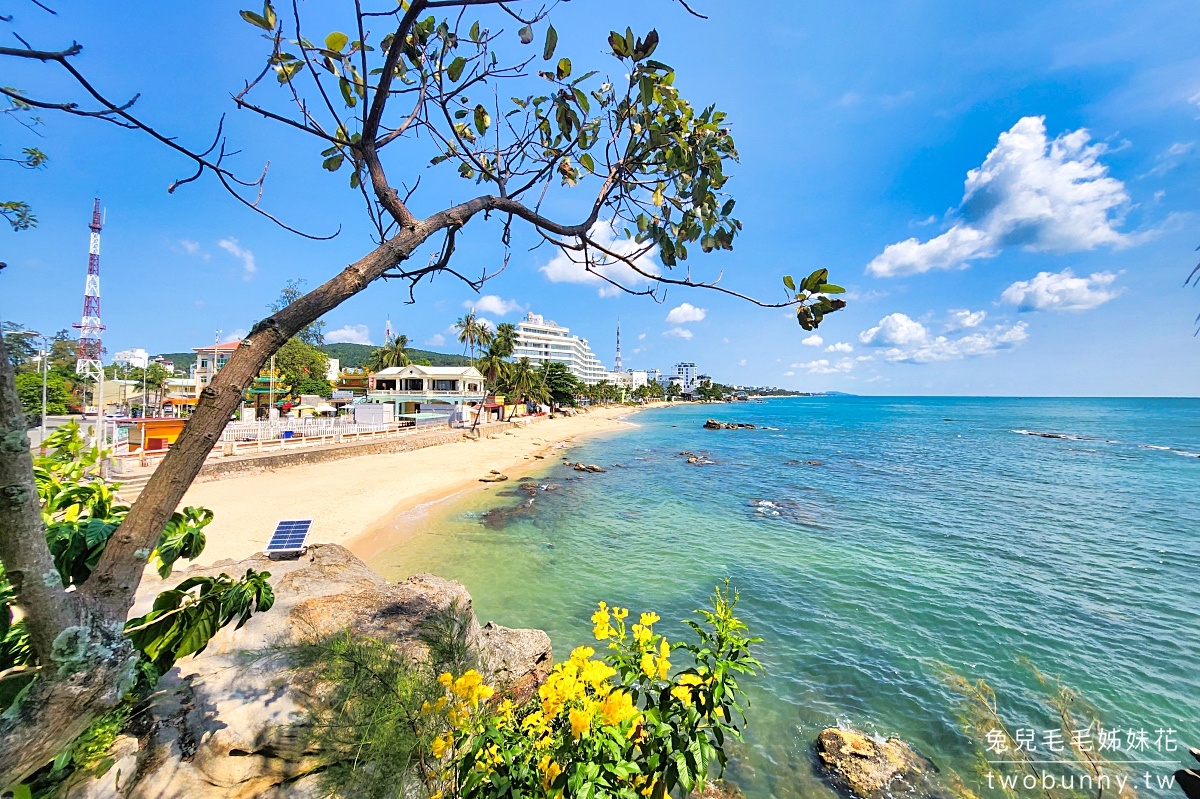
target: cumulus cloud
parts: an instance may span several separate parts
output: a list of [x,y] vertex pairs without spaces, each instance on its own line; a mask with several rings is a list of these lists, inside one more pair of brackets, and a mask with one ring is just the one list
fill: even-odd
[[504,316],[512,312],[524,310],[522,306],[514,300],[505,300],[497,295],[484,295],[474,300],[469,300],[462,303],[463,308],[472,308],[478,312],[492,314],[498,316]]
[[987,313],[981,310],[973,312],[967,309],[950,311],[951,317],[947,327],[950,330],[973,328],[978,326],[986,319]]
[[824,342],[823,338],[819,335],[813,334],[801,340],[801,345],[812,347],[820,347]]
[[253,252],[240,246],[236,238],[230,237],[218,241],[218,246],[235,257],[241,260],[243,265],[243,279],[248,281],[252,279],[257,270],[255,256]]
[[793,364],[793,368],[798,368],[805,369],[810,374],[823,374],[846,373],[851,371],[854,366],[854,361],[849,358],[843,358],[833,362],[828,359],[819,359],[808,362]]
[[1097,307],[1117,297],[1120,293],[1119,289],[1110,288],[1117,277],[1113,272],[1098,272],[1085,277],[1078,277],[1068,268],[1057,273],[1040,272],[1032,279],[1013,283],[1001,295],[1002,301],[1017,306],[1022,311],[1040,310],[1081,311]]
[[428,346],[440,347],[445,345],[446,339],[444,335],[439,333],[427,338],[424,343]]
[[976,328],[974,332],[957,337],[935,336],[921,323],[901,313],[893,313],[881,319],[878,325],[862,332],[859,337],[864,345],[880,348],[880,357],[890,362],[924,363],[954,360],[992,354],[1000,350],[1012,348],[1027,339],[1027,327],[1024,321],[1011,326],[997,325],[987,328]]
[[1126,244],[1129,238],[1117,230],[1130,199],[1122,182],[1109,176],[1098,158],[1106,152],[1106,144],[1092,143],[1086,128],[1062,134],[1050,141],[1047,136],[1044,117],[1024,117],[1002,135],[981,166],[968,172],[962,201],[956,213],[957,221],[945,233],[923,242],[913,238],[890,245],[867,266],[868,273],[888,277],[923,273],[931,270],[961,268],[974,259],[994,257],[1006,247],[1019,246],[1032,251],[1065,253]]
[[844,353],[849,353],[853,351],[853,346],[847,342],[837,342],[825,348],[825,352],[835,353],[833,352]]
[[707,314],[707,309],[695,307],[689,303],[685,302],[669,311],[665,321],[670,324],[680,324],[703,321]]
[[347,325],[339,329],[331,331],[325,335],[326,341],[330,343],[348,343],[368,345],[372,344],[370,337],[370,331],[367,325],[358,324],[356,325]]
[[[599,296],[604,297],[616,296],[624,292],[609,281],[634,289],[644,288],[653,282],[652,278],[645,276],[621,261],[615,261],[597,252],[591,252],[592,261],[590,266],[572,261],[566,252],[560,251],[539,270],[553,283],[573,283],[597,285]],[[617,239],[610,224],[598,222],[591,230],[591,238],[610,251],[629,257],[643,246],[629,239]],[[660,274],[661,269],[657,261],[657,247],[652,249],[634,261],[638,270],[652,276]]]
[[677,326],[668,330],[663,333],[664,336],[681,338],[687,340],[693,339],[693,334],[691,330]]

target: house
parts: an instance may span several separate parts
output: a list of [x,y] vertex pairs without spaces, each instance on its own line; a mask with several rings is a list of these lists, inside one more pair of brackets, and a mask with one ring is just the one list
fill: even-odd
[[368,376],[366,401],[370,403],[388,403],[393,405],[397,416],[427,412],[446,412],[464,417],[464,409],[475,407],[485,399],[484,378],[475,367],[455,367],[410,365],[403,367],[390,367]]
[[202,391],[215,374],[225,365],[240,345],[241,340],[222,343],[217,343],[203,347],[193,349],[197,354],[197,359],[191,370],[191,378],[197,381],[198,391]]

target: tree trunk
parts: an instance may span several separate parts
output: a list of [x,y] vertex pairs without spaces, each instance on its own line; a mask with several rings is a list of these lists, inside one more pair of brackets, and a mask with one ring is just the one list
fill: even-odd
[[404,261],[435,232],[461,227],[477,213],[505,205],[502,199],[485,195],[413,223],[326,282],[257,325],[202,393],[194,413],[107,546],[90,579],[75,592],[64,592],[47,550],[24,421],[6,352],[0,343],[0,532],[0,559],[15,585],[43,670],[18,704],[0,717],[0,788],[19,781],[48,762],[132,686],[136,659],[122,629],[149,556],[166,524],[215,445],[246,390],[268,359],[293,335]]

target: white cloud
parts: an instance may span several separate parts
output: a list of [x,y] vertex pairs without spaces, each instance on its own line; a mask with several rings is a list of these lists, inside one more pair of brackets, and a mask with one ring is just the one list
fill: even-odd
[[743,367],[747,365],[747,359],[739,359],[738,366]]
[[246,337],[247,333],[245,329],[238,328],[222,338],[221,339],[221,343],[230,343],[240,341]]
[[951,315],[947,328],[949,330],[972,328],[979,326],[986,319],[987,313],[981,310],[973,312],[968,309],[950,311]]
[[522,306],[514,300],[505,300],[497,295],[484,295],[474,300],[469,300],[462,303],[463,308],[472,308],[478,312],[492,314],[498,316],[504,316],[512,312],[524,310]]
[[680,324],[703,321],[707,314],[707,309],[695,307],[689,303],[685,302],[669,311],[665,321],[670,324]]
[[1011,326],[997,325],[955,338],[944,336],[933,336],[924,325],[902,313],[893,313],[881,319],[878,325],[860,333],[860,341],[865,345],[881,348],[881,357],[890,362],[903,362],[922,363],[957,360],[969,357],[987,355],[1016,346],[1027,338],[1027,326],[1024,321]]
[[801,345],[812,347],[820,347],[824,342],[823,338],[817,334],[813,334],[801,340]]
[[968,171],[963,199],[957,211],[958,221],[944,233],[925,242],[912,238],[890,245],[867,266],[868,273],[888,277],[921,273],[936,269],[964,268],[969,260],[993,257],[1008,246],[1021,246],[1028,250],[1065,253],[1091,250],[1101,245],[1118,246],[1129,243],[1127,237],[1116,229],[1130,200],[1122,182],[1109,176],[1099,157],[1107,151],[1104,143],[1091,143],[1086,128],[1062,134],[1051,141],[1047,138],[1044,117],[1024,117],[1000,137],[980,168]]
[[424,343],[428,346],[440,347],[445,345],[446,339],[443,334],[438,333],[426,339]]
[[849,358],[843,358],[833,363],[828,359],[819,359],[804,363],[799,363],[792,365],[796,368],[802,368],[807,370],[809,374],[823,374],[846,373],[851,371],[854,366],[854,361]]
[[[601,253],[592,251],[590,269],[583,264],[574,262],[566,253],[560,250],[540,271],[552,282],[578,283],[598,285],[598,292],[601,297],[616,296],[624,292],[610,281],[632,289],[644,288],[654,282],[652,278],[641,274],[623,262],[614,260]],[[610,251],[629,256],[643,247],[630,239],[617,239],[610,224],[598,222],[591,230],[591,238]],[[652,276],[660,274],[661,269],[657,261],[657,247],[652,249],[634,261],[638,270]]]
[[202,249],[201,245],[196,241],[183,239],[178,242],[188,255],[196,255],[205,261],[209,261],[211,257],[210,253]]
[[1120,294],[1120,290],[1109,288],[1118,276],[1111,272],[1098,272],[1085,277],[1078,277],[1068,268],[1057,273],[1040,272],[1030,280],[1015,282],[1004,291],[1001,297],[1002,301],[1015,305],[1022,311],[1039,310],[1080,311],[1095,308],[1115,298]]
[[357,325],[347,325],[339,329],[331,331],[325,335],[325,340],[330,343],[350,343],[368,345],[372,344],[370,337],[370,331],[367,325],[359,324]]
[[663,335],[665,336],[683,338],[681,339],[689,340],[693,338],[693,334],[692,331],[681,327],[674,327],[664,332]]
[[835,352],[844,353],[849,353],[853,351],[853,346],[847,342],[837,342],[825,348],[825,351],[831,353]]
[[1143,178],[1150,176],[1162,176],[1176,168],[1189,158],[1195,148],[1195,142],[1174,142],[1156,157],[1156,164],[1145,173],[1138,177]]
[[645,339],[647,334],[643,332],[643,333],[639,334],[637,338],[637,340],[641,341]]
[[242,261],[243,267],[243,279],[248,281],[252,279],[257,270],[254,253],[251,251],[240,246],[236,238],[230,237],[218,241],[218,246]]
[[783,373],[783,377],[788,377],[795,376],[795,372],[793,371],[787,371]]

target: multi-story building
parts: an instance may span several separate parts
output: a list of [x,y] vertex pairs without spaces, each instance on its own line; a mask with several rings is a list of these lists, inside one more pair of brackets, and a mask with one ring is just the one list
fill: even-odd
[[698,371],[695,363],[691,362],[680,362],[675,365],[675,375],[681,379],[682,383],[682,389],[684,394],[691,394],[697,386],[697,379]]
[[517,359],[524,357],[535,363],[557,362],[565,364],[580,382],[590,385],[597,384],[606,378],[606,369],[592,351],[586,339],[570,335],[570,330],[533,313],[528,313],[526,319],[516,325],[517,334],[513,357]]
[[197,354],[197,359],[192,365],[190,377],[197,382],[197,387],[200,392],[215,375],[227,362],[240,345],[241,340],[215,344],[193,349]]
[[113,357],[113,363],[131,368],[142,369],[146,368],[149,358],[147,351],[140,348],[135,348],[117,352]]

